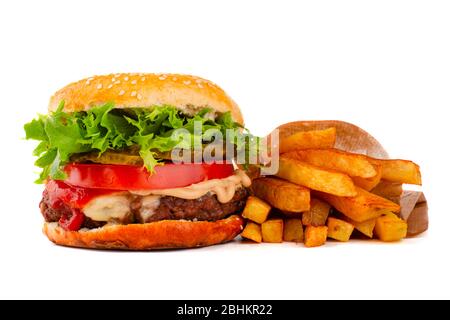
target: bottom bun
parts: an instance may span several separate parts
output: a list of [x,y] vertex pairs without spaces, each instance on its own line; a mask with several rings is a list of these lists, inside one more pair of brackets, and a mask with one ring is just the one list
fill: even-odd
[[101,249],[137,250],[167,249],[200,247],[223,243],[232,240],[242,231],[244,222],[240,216],[233,215],[228,218],[211,222],[207,221],[165,220],[150,223],[140,224],[116,225],[107,226],[95,229],[75,231],[67,231],[58,226],[57,222],[49,223],[45,223],[43,229],[44,234],[53,242],[59,245],[75,247]]

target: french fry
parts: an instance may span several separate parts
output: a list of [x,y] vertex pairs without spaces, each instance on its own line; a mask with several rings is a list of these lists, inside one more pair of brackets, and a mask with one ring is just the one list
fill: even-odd
[[307,226],[305,232],[305,236],[304,243],[306,247],[316,247],[325,244],[327,237],[327,233],[328,229],[327,226],[320,226],[316,227],[312,226]]
[[366,156],[329,148],[331,149],[316,149],[298,150],[286,153],[283,156],[287,158],[294,159],[311,164],[312,165],[326,169],[338,171],[355,177],[368,178],[373,177],[378,173]]
[[382,177],[382,166],[374,164],[373,166],[377,172],[375,176],[370,178],[352,177],[353,181],[355,185],[369,191],[373,190],[380,182]]
[[336,128],[330,128],[322,130],[306,131],[298,132],[286,137],[282,137],[280,140],[279,152],[282,153],[300,149],[317,148],[330,148],[334,146],[336,138]]
[[285,241],[296,242],[303,242],[304,236],[303,232],[303,228],[301,219],[285,219],[284,222],[283,240]]
[[242,213],[242,217],[249,219],[260,224],[264,222],[267,218],[271,209],[270,205],[258,198],[253,196],[249,196],[247,200],[246,205]]
[[248,221],[244,229],[241,234],[242,237],[253,241],[258,243],[262,242],[262,239],[261,226],[253,222]]
[[371,219],[376,218],[387,212],[400,212],[400,207],[399,205],[381,197],[375,195],[361,188],[356,187],[357,195],[352,197],[341,197],[321,192],[314,193],[321,199],[327,202],[339,211],[348,217],[358,222],[362,222]]
[[418,165],[411,161],[405,160],[389,160],[373,159],[369,159],[373,163],[382,166],[382,179],[393,182],[421,185],[422,183],[420,169]]
[[372,219],[361,222],[357,222],[348,218],[346,218],[347,222],[351,223],[355,228],[357,230],[363,234],[370,238],[373,238],[373,233],[375,226],[377,218]]
[[265,200],[272,206],[283,211],[294,212],[302,212],[310,209],[310,190],[306,188],[281,179],[269,177],[263,177],[254,180],[252,183],[252,189],[255,196]]
[[375,232],[378,238],[382,241],[387,242],[398,241],[406,237],[407,233],[407,229],[408,227],[406,221],[401,219],[393,213],[389,213],[376,219]]
[[282,155],[279,160],[279,169],[276,176],[297,184],[307,187],[311,189],[320,191],[339,196],[355,196],[357,192],[354,184],[350,177],[342,173],[319,168],[315,166],[293,159],[286,158]]
[[275,243],[281,243],[283,240],[283,229],[284,223],[282,219],[270,219],[261,224],[262,235],[262,238],[264,242]]
[[320,200],[313,198],[311,202],[310,210],[306,211],[302,214],[302,221],[303,225],[308,226],[310,225],[315,226],[321,226],[325,225],[329,214],[330,208],[331,208],[329,204]]
[[327,224],[328,228],[328,232],[327,236],[330,238],[340,241],[345,242],[349,241],[351,235],[354,229],[354,226],[346,221],[330,217]]

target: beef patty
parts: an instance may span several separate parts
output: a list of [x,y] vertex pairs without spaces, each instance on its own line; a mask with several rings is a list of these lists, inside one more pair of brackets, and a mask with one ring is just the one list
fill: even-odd
[[[223,203],[219,202],[215,194],[207,194],[197,199],[185,199],[169,196],[163,196],[159,198],[159,202],[157,207],[152,209],[151,215],[146,211],[146,207],[142,204],[144,197],[140,196],[132,196],[130,204],[131,214],[127,217],[127,221],[121,221],[121,223],[141,223],[152,222],[162,220],[178,220],[182,219],[191,220],[198,220],[215,221],[226,217],[243,209],[248,193],[245,188],[238,188],[232,199],[227,203]],[[67,205],[62,204],[55,208],[50,207],[48,194],[45,190],[40,205],[40,210],[46,222],[57,222],[65,214],[70,214],[72,209]],[[86,216],[82,227],[91,229],[103,226],[106,222],[94,221]]]

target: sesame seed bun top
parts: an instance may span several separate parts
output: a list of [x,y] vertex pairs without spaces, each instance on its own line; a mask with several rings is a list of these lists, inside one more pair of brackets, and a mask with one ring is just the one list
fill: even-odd
[[95,76],[75,82],[59,90],[50,98],[49,111],[55,111],[62,100],[64,100],[64,111],[69,112],[83,111],[108,102],[114,102],[116,108],[145,108],[157,105],[170,105],[176,107],[185,114],[192,115],[202,108],[209,107],[217,114],[224,113],[230,111],[234,121],[243,124],[243,118],[238,106],[220,87],[208,80],[193,76],[176,74],[119,73],[107,75]]

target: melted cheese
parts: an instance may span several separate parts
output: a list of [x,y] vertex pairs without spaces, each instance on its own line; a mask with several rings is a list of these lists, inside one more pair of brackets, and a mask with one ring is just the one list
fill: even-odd
[[141,195],[150,195],[171,196],[186,199],[196,199],[208,193],[216,194],[218,200],[222,203],[227,203],[232,199],[237,189],[242,186],[247,187],[251,186],[251,179],[241,170],[236,170],[235,174],[223,179],[216,179],[208,180],[185,187],[168,189],[154,190],[130,191],[134,194]]
[[122,194],[114,194],[110,195],[100,196],[89,201],[83,209],[83,213],[88,217],[96,221],[100,221],[123,220],[131,212],[130,205],[130,201],[129,196]]

